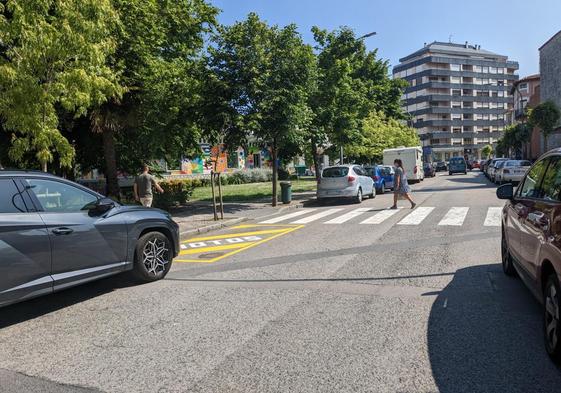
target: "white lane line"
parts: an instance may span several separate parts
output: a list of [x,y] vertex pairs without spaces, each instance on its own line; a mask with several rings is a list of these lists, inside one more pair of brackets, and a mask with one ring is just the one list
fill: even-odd
[[452,207],[438,224],[440,226],[461,226],[465,219],[469,210],[469,207]]
[[367,212],[373,210],[370,208],[359,208],[337,217],[324,223],[325,224],[341,224],[346,222]]
[[501,217],[503,208],[501,207],[489,207],[487,213],[484,223],[484,226],[500,226],[501,224]]
[[396,214],[396,213],[400,211],[398,209],[392,210],[393,209],[389,209],[378,212],[371,217],[361,222],[360,224],[379,224],[383,222],[387,219]]
[[338,212],[345,209],[341,209],[337,208],[339,209],[328,209],[320,212],[311,216],[306,217],[296,221],[292,222],[292,224],[305,224],[322,218],[327,216]]
[[260,224],[273,224],[290,219],[295,218],[308,213],[315,211],[315,209],[299,209],[298,211],[288,214],[277,217],[264,221],[260,222]]
[[398,225],[419,225],[434,209],[434,207],[418,207],[398,223]]

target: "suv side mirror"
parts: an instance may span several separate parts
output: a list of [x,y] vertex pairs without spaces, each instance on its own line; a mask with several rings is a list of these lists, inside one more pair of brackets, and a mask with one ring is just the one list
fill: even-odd
[[509,183],[510,184],[505,184],[497,188],[496,193],[498,199],[505,199],[509,200],[513,199],[514,193],[513,185]]
[[100,198],[92,207],[89,211],[89,215],[94,216],[103,214],[115,207],[115,203],[112,199],[108,198]]

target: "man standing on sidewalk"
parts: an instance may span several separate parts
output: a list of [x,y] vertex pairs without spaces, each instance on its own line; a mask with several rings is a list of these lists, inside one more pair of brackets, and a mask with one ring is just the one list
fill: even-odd
[[135,200],[140,202],[143,206],[147,207],[151,207],[153,199],[152,186],[154,186],[159,193],[163,193],[164,191],[158,183],[154,176],[149,173],[149,169],[148,165],[143,165],[142,170],[143,170],[142,174],[136,177],[133,188]]

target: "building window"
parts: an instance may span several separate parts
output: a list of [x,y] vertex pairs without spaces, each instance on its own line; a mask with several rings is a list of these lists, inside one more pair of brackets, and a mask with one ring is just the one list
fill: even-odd
[[482,67],[478,65],[475,65],[473,70],[475,71],[473,72],[478,72],[478,73],[482,72]]
[[519,86],[518,85],[520,91],[522,91],[527,92],[528,90],[528,84],[526,83],[520,83]]
[[450,64],[450,70],[453,71],[460,71],[460,65],[458,64]]
[[455,96],[461,96],[461,90],[457,89],[453,89],[452,91],[452,95]]
[[453,108],[461,108],[461,102],[452,101],[451,106]]

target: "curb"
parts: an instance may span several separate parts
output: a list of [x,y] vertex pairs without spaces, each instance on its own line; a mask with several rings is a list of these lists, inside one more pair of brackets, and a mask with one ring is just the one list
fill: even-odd
[[235,219],[229,220],[226,222],[222,222],[205,226],[200,228],[183,231],[180,232],[180,236],[184,236],[188,235],[205,233],[236,225],[249,219],[246,217],[241,217]]
[[303,207],[303,203],[298,203],[296,204],[292,204],[287,206],[283,206],[277,209],[276,211],[266,215],[262,216],[255,217],[254,219],[262,219],[288,211],[301,208]]

